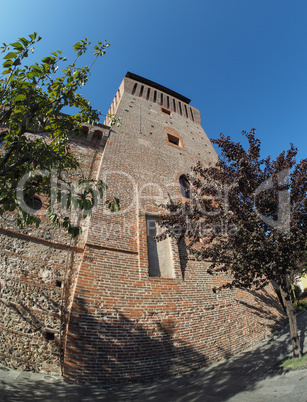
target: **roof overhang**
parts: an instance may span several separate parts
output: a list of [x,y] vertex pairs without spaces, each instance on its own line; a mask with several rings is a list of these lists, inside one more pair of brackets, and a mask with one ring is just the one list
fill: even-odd
[[127,72],[125,76],[126,77],[134,80],[154,88],[162,92],[169,94],[169,95],[178,99],[185,103],[189,104],[191,100],[188,98],[182,95],[163,86],[152,81],[137,75],[130,72]]

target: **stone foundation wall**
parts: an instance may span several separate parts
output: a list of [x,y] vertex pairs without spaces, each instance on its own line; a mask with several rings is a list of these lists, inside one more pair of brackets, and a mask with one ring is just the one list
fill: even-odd
[[[8,214],[1,219],[0,228],[0,361],[14,368],[36,371],[59,371],[63,354],[63,346],[65,342],[65,335],[75,282],[82,258],[87,232],[88,219],[82,221],[83,232],[77,239],[71,240],[69,235],[64,231],[53,227],[49,222],[44,207],[38,213],[41,219],[41,225],[37,228],[30,226],[19,230],[14,223],[14,214]],[[103,151],[103,147],[98,143],[96,138],[94,144],[85,137],[71,139],[71,150],[80,160],[80,169],[86,172],[86,177],[93,178],[97,176]],[[81,170],[77,170],[72,180],[78,180]],[[85,127],[87,133],[93,127]],[[96,127],[98,133],[102,128]]]

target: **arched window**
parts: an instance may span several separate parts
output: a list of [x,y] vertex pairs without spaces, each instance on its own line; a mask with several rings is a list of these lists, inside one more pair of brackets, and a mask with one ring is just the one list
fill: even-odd
[[91,139],[91,141],[94,145],[98,145],[100,142],[102,138],[102,131],[98,130],[95,130]]
[[181,175],[179,179],[180,187],[182,196],[186,198],[190,198],[190,184],[185,175]]

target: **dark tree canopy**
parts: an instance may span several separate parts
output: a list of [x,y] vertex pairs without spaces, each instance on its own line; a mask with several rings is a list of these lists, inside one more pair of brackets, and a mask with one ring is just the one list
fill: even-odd
[[207,166],[199,162],[193,169],[188,178],[191,185],[189,202],[180,202],[168,205],[162,224],[166,229],[165,233],[179,239],[185,237],[189,254],[200,260],[210,261],[209,274],[221,273],[230,274],[232,279],[222,287],[260,288],[273,281],[278,283],[287,298],[289,285],[303,272],[302,253],[307,247],[307,158],[297,163],[296,158],[297,150],[292,144],[287,152],[282,152],[274,161],[270,157],[260,159],[260,140],[256,138],[254,128],[250,132],[241,132],[248,141],[249,146],[246,151],[241,143],[233,143],[230,138],[221,134],[219,139],[211,141],[219,146],[222,154],[216,165]]

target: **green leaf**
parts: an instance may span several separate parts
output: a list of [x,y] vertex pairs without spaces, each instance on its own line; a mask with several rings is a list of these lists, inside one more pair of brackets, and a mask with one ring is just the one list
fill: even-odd
[[36,77],[40,77],[42,75],[42,71],[37,69],[33,69],[26,75],[30,78]]
[[32,71],[35,71],[41,73],[41,68],[37,65],[32,65],[31,68]]
[[26,46],[30,43],[29,42],[26,38],[22,37],[18,39],[20,40],[18,41],[21,41],[24,45],[25,46]]
[[11,46],[18,50],[22,50],[24,49],[23,45],[19,42],[15,42],[11,44]]
[[13,63],[13,61],[12,60],[8,60],[4,62],[3,65],[4,68],[11,67]]
[[37,34],[35,31],[34,33],[29,35],[29,37],[33,40],[35,40],[37,36]]
[[14,99],[15,103],[16,102],[23,100],[27,98],[26,95],[22,94],[18,94]]
[[13,52],[9,52],[5,57],[2,58],[5,59],[13,59],[17,57],[17,53]]
[[54,62],[55,62],[56,58],[54,57],[49,56],[42,59],[42,61],[43,63],[50,64]]

